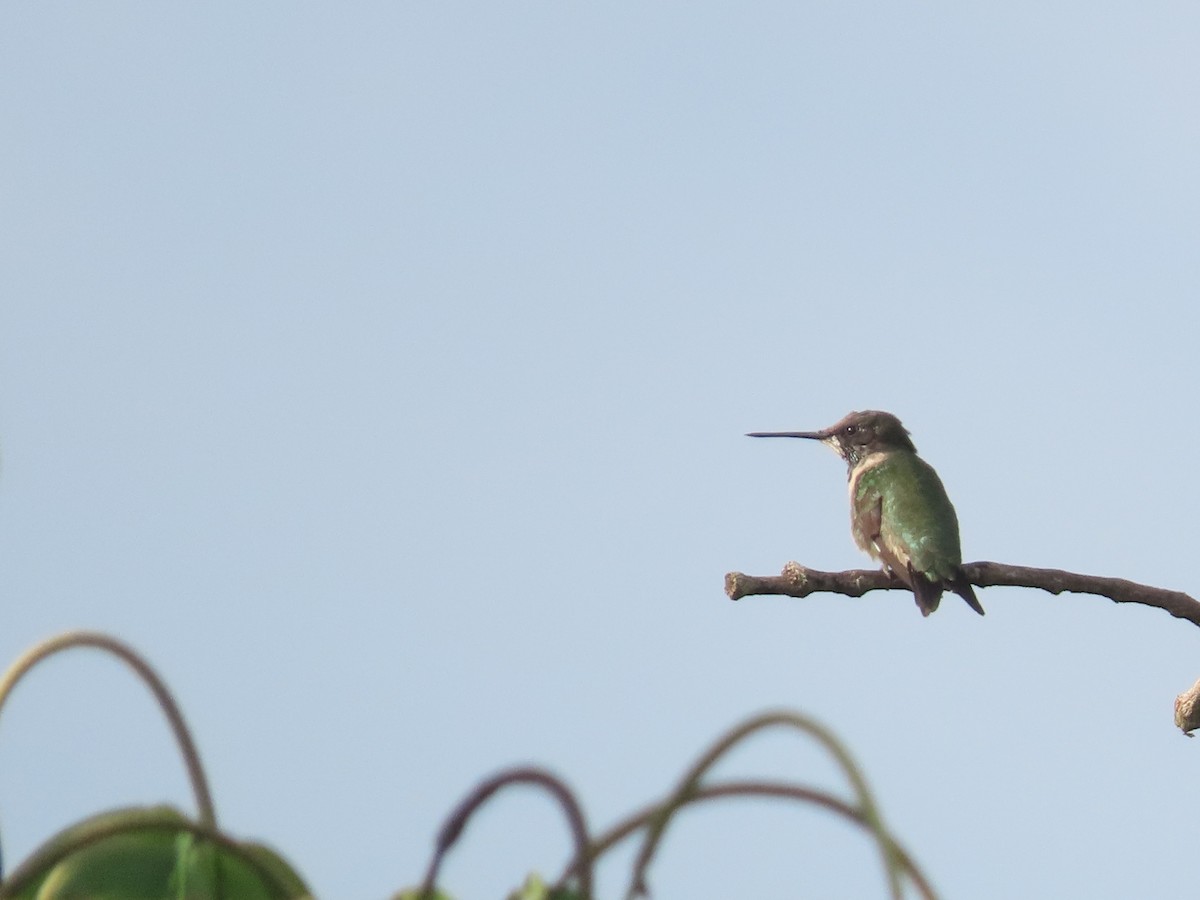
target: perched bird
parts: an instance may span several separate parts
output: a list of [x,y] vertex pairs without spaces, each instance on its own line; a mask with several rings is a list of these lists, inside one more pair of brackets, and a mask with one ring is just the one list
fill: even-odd
[[750,437],[788,437],[821,440],[847,462],[851,511],[851,531],[857,545],[894,574],[912,590],[919,608],[925,617],[937,609],[944,590],[956,592],[981,616],[985,613],[963,571],[957,515],[935,470],[918,456],[909,434],[896,416],[883,411],[852,412],[831,427],[815,432],[751,432]]

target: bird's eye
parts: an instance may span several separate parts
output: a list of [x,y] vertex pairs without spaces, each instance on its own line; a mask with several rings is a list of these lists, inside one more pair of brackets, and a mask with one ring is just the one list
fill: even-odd
[[844,429],[844,434],[851,435],[855,434],[858,430],[858,426],[854,425],[847,425]]

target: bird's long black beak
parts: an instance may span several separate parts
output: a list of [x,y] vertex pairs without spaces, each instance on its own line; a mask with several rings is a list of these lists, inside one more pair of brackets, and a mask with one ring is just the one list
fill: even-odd
[[828,436],[821,432],[763,432],[749,433],[745,436],[758,437],[776,437],[799,438],[819,440],[823,440]]

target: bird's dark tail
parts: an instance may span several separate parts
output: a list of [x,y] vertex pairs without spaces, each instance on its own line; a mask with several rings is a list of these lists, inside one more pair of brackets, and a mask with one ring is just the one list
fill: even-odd
[[964,599],[970,607],[980,615],[985,615],[985,611],[978,600],[972,586],[967,580],[962,571],[958,572],[954,581],[949,584],[950,589]]
[[938,609],[943,592],[948,589],[962,597],[974,611],[981,615],[985,615],[985,611],[977,599],[972,586],[961,571],[956,571],[954,578],[941,581],[933,581],[912,569],[910,563],[907,572],[901,574],[901,578],[913,591],[916,603],[923,616],[927,616]]
[[932,581],[920,574],[912,571],[910,567],[908,582],[913,591],[916,603],[923,616],[928,616],[938,608],[944,588],[941,583]]

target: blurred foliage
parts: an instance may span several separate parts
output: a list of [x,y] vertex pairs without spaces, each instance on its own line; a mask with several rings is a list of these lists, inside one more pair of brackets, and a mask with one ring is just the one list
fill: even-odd
[[566,887],[554,887],[547,885],[539,874],[535,872],[529,875],[522,887],[510,894],[507,900],[580,900],[581,896],[577,891]]
[[121,809],[97,815],[67,828],[38,849],[0,888],[0,896],[6,900],[200,900],[300,900],[311,895],[300,876],[278,855],[262,845],[236,842],[210,832],[169,807]]
[[[665,797],[595,836],[589,831],[579,799],[565,782],[541,768],[518,767],[501,771],[484,780],[454,808],[437,834],[434,853],[421,887],[400,891],[392,900],[452,900],[436,888],[441,862],[463,835],[470,818],[507,786],[535,786],[553,798],[563,811],[575,843],[575,853],[557,881],[548,885],[539,873],[531,873],[507,900],[593,900],[593,867],[612,847],[637,833],[644,835],[626,898],[648,895],[647,872],[671,819],[684,808],[721,797],[768,797],[818,806],[858,825],[872,836],[880,854],[890,898],[901,900],[905,881],[927,900],[935,900],[933,889],[916,864],[887,829],[860,768],[836,736],[808,717],[784,710],[755,716],[718,737]],[[311,900],[311,893],[295,870],[279,855],[262,845],[237,841],[218,831],[211,796],[196,747],[172,694],[147,662],[130,647],[101,632],[68,632],[37,644],[14,662],[0,679],[0,708],[21,679],[43,660],[63,651],[88,647],[108,652],[125,662],[150,689],[174,732],[195,796],[200,821],[194,821],[168,806],[128,808],[102,813],[71,826],[46,842],[0,885],[0,900]],[[706,778],[714,765],[734,747],[756,732],[781,726],[815,739],[834,759],[850,783],[852,799],[844,799],[812,787],[775,781],[713,783]]]

